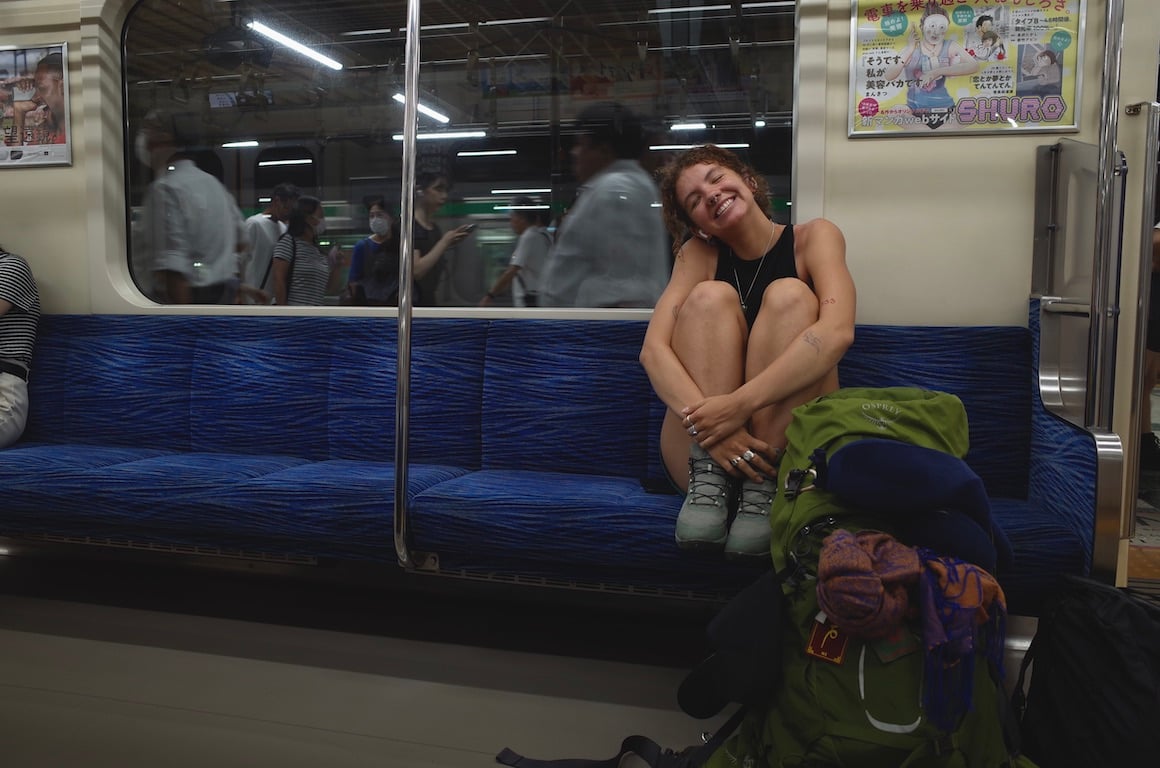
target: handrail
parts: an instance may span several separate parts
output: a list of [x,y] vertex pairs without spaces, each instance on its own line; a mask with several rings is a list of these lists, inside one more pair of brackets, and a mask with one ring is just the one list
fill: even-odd
[[412,565],[408,544],[408,498],[409,432],[412,312],[413,298],[414,199],[417,121],[420,53],[420,0],[408,0],[405,57],[405,94],[402,163],[399,288],[397,351],[397,386],[395,432],[395,482],[393,539],[398,562],[403,568]]
[[1117,176],[1118,153],[1116,141],[1118,129],[1118,107],[1124,25],[1123,0],[1107,0],[1103,72],[1105,76],[1102,92],[1095,229],[1096,238],[1095,249],[1097,261],[1092,275],[1092,326],[1089,338],[1089,378],[1091,395],[1087,417],[1088,425],[1100,430],[1111,431],[1114,390],[1116,316],[1118,312],[1113,283],[1118,282],[1118,258],[1113,258],[1113,248],[1116,244],[1112,233],[1116,221],[1114,184]]
[[[1147,119],[1143,174],[1143,194],[1140,239],[1141,247],[1139,263],[1135,338],[1138,340],[1133,369],[1138,373],[1132,385],[1132,403],[1139,404],[1151,394],[1143,390],[1143,374],[1145,366],[1145,343],[1151,290],[1153,210],[1154,212],[1158,156],[1160,156],[1160,102],[1143,102],[1125,106],[1125,114],[1129,116],[1146,115]],[[1126,476],[1125,498],[1134,499],[1137,495],[1139,483],[1138,473],[1128,472]],[[1127,515],[1121,526],[1121,537],[1129,539],[1135,535],[1135,515]],[[1150,431],[1151,426],[1140,424],[1144,428],[1136,432]],[[1142,417],[1142,412],[1136,415],[1137,421]],[[1134,455],[1139,456],[1139,444]]]

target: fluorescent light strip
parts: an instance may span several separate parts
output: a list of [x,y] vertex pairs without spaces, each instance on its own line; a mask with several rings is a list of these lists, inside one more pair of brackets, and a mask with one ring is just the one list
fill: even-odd
[[344,67],[338,62],[269,27],[258,21],[251,21],[245,26],[256,32],[334,70],[340,70]]
[[242,141],[239,141],[224,143],[220,146],[223,148],[238,148],[255,147],[259,146],[259,142],[255,140],[246,140]]
[[528,17],[522,18],[499,20],[481,21],[478,26],[496,26],[513,25],[529,23],[545,22],[552,21],[551,17]]
[[[705,146],[702,144],[673,144],[669,145],[650,145],[649,149],[654,151],[677,150],[685,150],[694,148],[700,146]],[[731,149],[750,148],[750,143],[720,143],[714,145],[718,147]]]
[[258,203],[267,203],[271,202],[272,198],[270,197],[262,197],[258,198]]
[[648,10],[648,14],[653,15],[666,15],[678,13],[690,13],[708,11],[728,10],[732,7],[729,5],[705,5],[701,6],[669,8],[652,9]]
[[548,210],[551,206],[544,204],[542,205],[499,205],[493,206],[493,210],[499,211],[510,210]]
[[687,123],[675,123],[670,126],[670,130],[675,131],[698,130],[705,130],[707,126],[702,122],[689,122]]
[[284,160],[262,161],[257,164],[261,167],[272,166],[303,165],[312,164],[313,160],[308,158],[306,159],[292,159]]
[[462,22],[460,23],[452,23],[429,25],[420,25],[420,31],[430,31],[452,29],[464,29],[469,27],[468,22]]
[[[416,137],[419,140],[445,140],[475,138],[486,138],[486,132],[482,131],[447,131],[449,132],[427,133],[418,133]],[[402,141],[405,135],[401,134],[393,134],[392,139],[398,141]]]
[[380,29],[372,29],[351,31],[340,33],[343,36],[363,36],[379,34],[390,34],[393,30],[390,28],[384,28]]
[[[449,117],[419,102],[417,106],[418,111],[434,119],[443,124],[449,123],[450,119]],[[405,96],[400,93],[395,93],[392,98],[398,102],[405,105],[406,101]]]
[[502,150],[491,150],[469,151],[459,151],[457,154],[458,157],[473,157],[496,156],[508,156],[517,154],[517,150],[513,149],[506,149]]
[[759,128],[764,127],[767,125],[766,121],[762,119],[759,119],[754,121],[754,126]]
[[[693,13],[707,11],[713,11],[730,10],[732,6],[728,5],[705,5],[701,6],[654,9],[647,11],[651,15],[667,15],[681,13]],[[794,0],[777,0],[779,1],[742,3],[740,9],[752,9],[786,7],[795,6]]]
[[528,188],[526,189],[494,189],[489,192],[493,195],[508,194],[527,194],[548,193],[552,190],[548,188]]

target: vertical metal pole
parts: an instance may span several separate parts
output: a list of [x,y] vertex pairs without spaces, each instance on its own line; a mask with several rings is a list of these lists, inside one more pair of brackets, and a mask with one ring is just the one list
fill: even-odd
[[413,288],[412,282],[414,243],[413,231],[414,215],[418,86],[420,58],[420,0],[408,0],[405,54],[405,97],[402,160],[401,205],[401,254],[400,258],[397,348],[397,384],[395,438],[394,546],[399,564],[404,567],[412,566],[408,544],[408,494],[410,377]]
[[[1131,402],[1139,406],[1152,394],[1143,388],[1143,377],[1146,364],[1146,343],[1149,318],[1152,271],[1152,243],[1158,156],[1160,152],[1160,103],[1146,102],[1129,105],[1125,109],[1125,114],[1131,116],[1144,115],[1147,120],[1143,172],[1143,200],[1140,237],[1141,247],[1138,277],[1136,339],[1138,340],[1133,370],[1138,372],[1133,384]],[[1128,472],[1125,476],[1125,498],[1134,499],[1138,494],[1139,478],[1138,472]],[[1127,516],[1121,531],[1121,537],[1131,539],[1135,534],[1136,516],[1132,514]],[[1138,433],[1151,432],[1151,425],[1142,423],[1143,411],[1142,407],[1136,418],[1141,421]],[[1138,462],[1140,447],[1138,443],[1133,454]]]
[[1097,194],[1095,259],[1092,286],[1092,324],[1089,339],[1089,385],[1088,424],[1097,428],[1110,431],[1114,391],[1115,330],[1118,307],[1117,298],[1112,295],[1113,284],[1118,282],[1118,255],[1112,252],[1119,238],[1113,235],[1119,220],[1114,189],[1116,182],[1118,111],[1123,35],[1123,0],[1107,0],[1103,71],[1105,75],[1102,96],[1099,149],[1099,173]]

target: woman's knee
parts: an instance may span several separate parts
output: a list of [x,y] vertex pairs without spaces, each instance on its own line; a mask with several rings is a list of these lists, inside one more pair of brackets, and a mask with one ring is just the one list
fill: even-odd
[[681,307],[680,314],[697,314],[708,313],[715,317],[719,317],[723,309],[730,309],[739,306],[736,292],[731,284],[715,280],[706,280],[695,285]]
[[780,318],[799,317],[813,321],[818,317],[819,305],[817,297],[806,283],[796,278],[781,278],[771,283],[764,292],[761,313],[769,312]]

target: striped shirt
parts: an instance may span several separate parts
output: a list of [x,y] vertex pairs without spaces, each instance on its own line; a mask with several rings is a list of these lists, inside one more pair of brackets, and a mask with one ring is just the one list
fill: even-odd
[[287,234],[279,239],[274,247],[273,258],[290,262],[290,279],[287,288],[287,305],[308,306],[322,305],[329,281],[331,268],[328,260],[317,248],[314,244]]
[[10,303],[12,308],[0,316],[0,359],[17,362],[29,369],[41,310],[38,289],[28,264],[22,257],[0,250],[0,300]]

